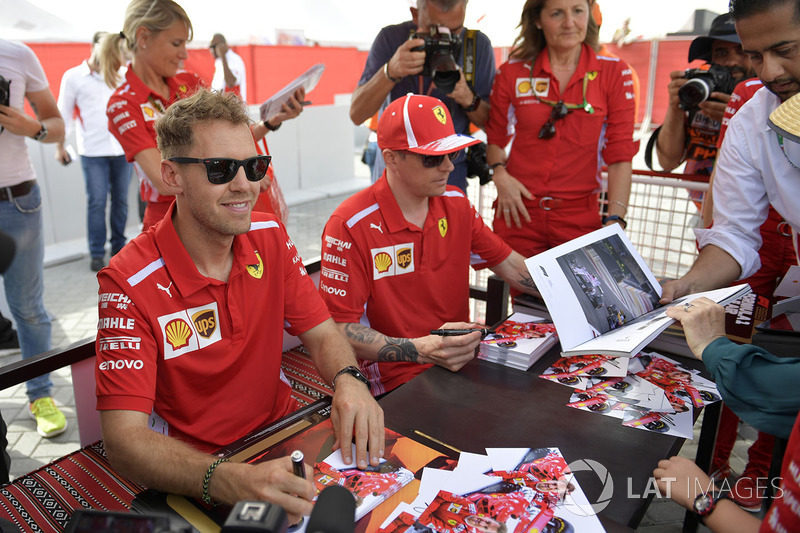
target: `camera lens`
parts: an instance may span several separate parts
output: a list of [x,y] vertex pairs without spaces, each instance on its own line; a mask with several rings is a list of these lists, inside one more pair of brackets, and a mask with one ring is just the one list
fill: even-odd
[[456,61],[448,48],[439,48],[432,52],[429,59],[433,80],[438,89],[447,94],[453,91],[460,77]]
[[679,89],[678,95],[682,109],[688,109],[696,107],[699,104],[708,99],[712,90],[708,81],[702,78],[695,78],[690,80]]

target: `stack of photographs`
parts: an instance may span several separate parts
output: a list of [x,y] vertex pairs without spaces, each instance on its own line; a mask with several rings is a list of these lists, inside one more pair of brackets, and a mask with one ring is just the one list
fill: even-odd
[[517,312],[495,329],[493,333],[486,336],[480,345],[478,358],[524,371],[529,368],[557,342],[557,336],[554,325],[543,317],[525,313]]

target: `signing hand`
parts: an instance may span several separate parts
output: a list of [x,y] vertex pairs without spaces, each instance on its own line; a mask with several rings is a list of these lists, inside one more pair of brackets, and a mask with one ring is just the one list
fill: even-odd
[[[475,357],[481,338],[481,333],[476,331],[466,335],[456,336],[444,336],[430,335],[412,340],[419,354],[418,363],[424,363],[435,364],[454,372],[459,370]],[[436,329],[465,329],[486,327],[475,323],[458,322],[454,323],[446,323]]]

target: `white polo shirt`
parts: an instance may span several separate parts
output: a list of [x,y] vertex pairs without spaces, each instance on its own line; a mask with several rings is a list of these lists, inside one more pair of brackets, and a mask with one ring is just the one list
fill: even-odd
[[78,153],[83,156],[96,157],[124,155],[123,149],[108,129],[108,118],[106,114],[107,103],[114,90],[108,87],[100,73],[92,71],[85,60],[83,63],[66,71],[61,80],[58,102],[58,107],[65,124],[65,132],[69,132],[72,125],[76,124],[76,136]]

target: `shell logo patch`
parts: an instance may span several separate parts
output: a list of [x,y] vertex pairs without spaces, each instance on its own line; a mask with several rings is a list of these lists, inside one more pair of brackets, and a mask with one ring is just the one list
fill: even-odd
[[438,226],[441,237],[445,237],[447,233],[448,229],[448,222],[446,217],[444,217],[438,220]]
[[386,273],[392,265],[392,256],[385,252],[381,252],[374,256],[374,261],[375,267],[379,273]]
[[219,326],[219,316],[217,303],[213,302],[202,306],[184,310],[158,317],[158,322],[162,332],[164,361],[195,351],[202,349],[221,340],[221,330]]
[[438,105],[432,109],[433,113],[439,122],[444,125],[447,123],[447,116],[445,111],[443,107]]
[[246,270],[253,278],[257,279],[261,279],[263,275],[264,271],[264,266],[263,261],[258,252],[254,252],[258,260],[258,264],[254,265],[246,265]]
[[176,319],[169,322],[164,329],[167,342],[171,345],[173,349],[178,349],[187,346],[193,333],[189,325],[183,319]]
[[143,115],[145,122],[154,121],[159,118],[160,114],[151,102],[147,102],[140,105]]
[[520,78],[522,79],[518,79],[517,87],[516,91],[518,96],[529,95],[532,89],[532,85],[529,79],[525,78]]
[[410,273],[415,270],[414,261],[414,243],[405,243],[393,246],[389,246],[381,248],[374,248],[370,251],[373,262],[373,279],[376,280],[386,277]]

